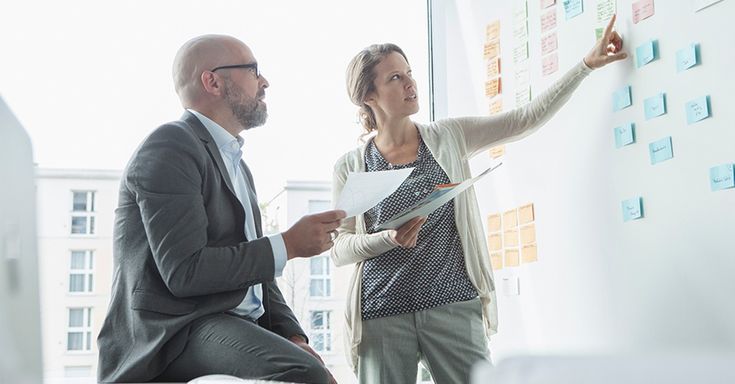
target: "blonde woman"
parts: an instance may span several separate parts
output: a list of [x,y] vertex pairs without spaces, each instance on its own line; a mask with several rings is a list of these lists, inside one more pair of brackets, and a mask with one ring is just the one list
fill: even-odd
[[392,44],[373,45],[360,52],[348,65],[347,86],[351,101],[359,107],[362,123],[367,133],[378,132],[362,146],[342,156],[335,165],[333,191],[336,202],[349,172],[367,172],[414,167],[408,179],[390,196],[364,214],[343,220],[330,255],[337,266],[355,264],[348,300],[346,346],[348,358],[361,383],[415,383],[419,359],[428,368],[436,383],[466,383],[473,364],[482,360],[489,361],[488,338],[497,330],[497,311],[494,284],[478,205],[472,188],[425,217],[413,219],[396,230],[376,230],[377,226],[429,194],[435,185],[462,181],[470,177],[468,159],[490,147],[518,140],[534,132],[558,111],[585,77],[594,69],[627,57],[622,50],[622,38],[613,30],[614,16],[607,26],[602,38],[584,58],[546,91],[524,107],[490,117],[452,118],[426,124],[413,122],[410,117],[419,110],[416,87],[407,58],[400,48]]

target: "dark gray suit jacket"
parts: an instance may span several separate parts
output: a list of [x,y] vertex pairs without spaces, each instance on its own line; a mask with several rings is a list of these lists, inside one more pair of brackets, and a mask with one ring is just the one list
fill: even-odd
[[[193,114],[186,112],[181,119],[161,126],[148,136],[132,156],[121,181],[119,205],[116,210],[114,230],[114,274],[110,308],[98,337],[99,355],[98,381],[107,382],[142,382],[156,378],[184,349],[190,324],[201,317],[234,309],[243,299],[250,285],[263,283],[265,313],[259,321],[260,325],[282,336],[305,335],[274,281],[274,259],[269,239],[261,236],[260,214],[255,196],[251,197],[258,239],[247,242],[244,233],[245,212],[236,196],[226,169],[213,138]],[[242,161],[241,166],[251,182],[251,191],[255,190],[249,170]]]

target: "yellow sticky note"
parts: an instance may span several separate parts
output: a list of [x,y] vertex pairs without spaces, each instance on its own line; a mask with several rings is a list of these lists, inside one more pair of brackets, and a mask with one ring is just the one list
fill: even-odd
[[498,57],[491,59],[488,61],[487,70],[487,78],[493,78],[499,76],[501,72],[500,61],[500,57]]
[[504,253],[504,266],[509,267],[516,267],[520,265],[520,262],[519,253],[518,249],[506,249]]
[[518,246],[518,232],[515,228],[510,230],[505,230],[503,238],[505,247],[509,247]]
[[488,232],[497,232],[501,230],[501,221],[500,214],[492,214],[490,215],[489,215],[487,220],[488,226]]
[[484,44],[484,49],[483,56],[486,60],[492,58],[493,58],[499,55],[500,47],[500,43],[496,40],[497,41],[492,41],[488,43]]
[[522,255],[523,263],[529,263],[538,261],[537,256],[537,248],[536,244],[529,244],[531,245],[526,245],[522,247],[522,251],[521,249]]
[[494,234],[492,234],[488,236],[488,246],[490,251],[497,251],[502,249],[502,242],[501,235],[498,233]]
[[531,224],[521,227],[520,230],[521,244],[525,245],[537,242],[536,241],[535,225]]
[[490,256],[492,269],[494,270],[498,270],[503,268],[503,256],[502,252],[498,252],[496,253],[492,253]]
[[490,156],[494,159],[496,159],[504,155],[505,153],[505,146],[498,146],[490,149]]
[[485,82],[485,95],[491,98],[496,96],[502,92],[502,82],[500,77],[498,77]]
[[533,203],[519,207],[519,220],[521,224],[524,224],[529,223],[535,220],[534,207]]
[[[503,111],[503,104],[502,97],[498,97],[494,99],[493,100],[489,107],[489,114],[492,115],[499,113]],[[503,147],[504,149],[504,146],[500,146]]]
[[518,223],[517,215],[517,211],[518,210],[515,209],[504,212],[503,217],[503,226],[507,229],[517,227]]
[[486,26],[486,41],[489,41],[498,40],[500,36],[500,20],[497,20],[490,23]]

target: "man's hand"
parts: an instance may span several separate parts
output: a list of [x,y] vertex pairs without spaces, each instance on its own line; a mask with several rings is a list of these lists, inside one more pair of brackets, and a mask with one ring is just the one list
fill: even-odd
[[330,371],[326,367],[323,361],[316,351],[314,351],[302,337],[297,335],[289,337],[289,340],[307,352],[314,356],[317,360],[321,362],[328,374],[330,379],[329,383],[332,384],[337,384],[337,383]]
[[613,15],[605,29],[602,37],[597,42],[591,51],[585,56],[584,61],[587,66],[593,69],[600,68],[610,63],[627,58],[627,53],[623,52],[622,53],[623,41],[619,34],[613,30],[613,26],[616,19],[616,15]]
[[428,217],[426,216],[420,216],[410,220],[402,225],[396,230],[391,230],[390,235],[392,240],[397,243],[402,247],[407,248],[412,248],[416,246],[419,232],[422,226],[426,221]]
[[336,230],[340,224],[340,220],[346,217],[345,211],[340,210],[333,210],[316,214],[304,216],[290,228],[282,234],[286,247],[288,260],[298,257],[309,257],[320,254],[329,249],[334,245],[333,241],[336,236]]

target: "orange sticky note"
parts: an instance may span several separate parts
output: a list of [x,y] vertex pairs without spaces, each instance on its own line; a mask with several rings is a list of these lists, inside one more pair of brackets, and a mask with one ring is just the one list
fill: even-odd
[[492,214],[490,215],[489,215],[487,220],[488,226],[488,232],[497,232],[501,230],[501,221],[500,214]]
[[491,98],[498,95],[498,94],[502,92],[502,87],[501,78],[497,77],[486,82],[485,85],[485,92],[486,96]]
[[504,245],[505,247],[509,247],[518,246],[518,232],[515,228],[510,230],[506,230],[504,233],[503,238]]
[[484,52],[483,56],[485,59],[489,59],[495,57],[499,55],[500,48],[500,44],[499,41],[493,41],[485,44],[484,45]]
[[500,233],[495,233],[497,234],[492,234],[488,236],[488,246],[490,251],[497,251],[502,249],[502,241]]
[[538,261],[537,256],[537,248],[536,244],[530,244],[532,245],[527,245],[523,246],[521,251],[522,253],[523,263],[529,263]]
[[500,20],[497,20],[490,23],[486,26],[486,41],[490,41],[499,40],[500,36]]
[[506,249],[504,252],[504,266],[509,267],[516,267],[520,265],[520,260],[519,253],[518,249]]
[[530,224],[520,228],[521,244],[525,245],[537,242],[536,241],[536,233],[534,224]]
[[497,98],[492,101],[490,105],[489,110],[490,115],[491,115],[502,112],[503,108],[503,105],[502,98]]
[[497,58],[493,58],[488,61],[487,70],[487,78],[493,78],[499,76],[500,72],[501,72],[500,61],[500,57],[495,57]]
[[517,218],[517,211],[517,209],[510,210],[503,213],[503,226],[507,229],[509,229],[517,227],[518,223]]
[[505,146],[497,146],[499,147],[495,147],[491,148],[490,153],[491,157],[494,159],[496,159],[504,155],[505,153]]
[[492,253],[490,256],[492,269],[494,270],[498,270],[503,268],[503,255],[500,251],[496,253]]
[[534,206],[533,203],[529,203],[531,204],[524,205],[519,208],[519,222],[522,224],[526,224],[531,222],[535,220],[534,210]]

